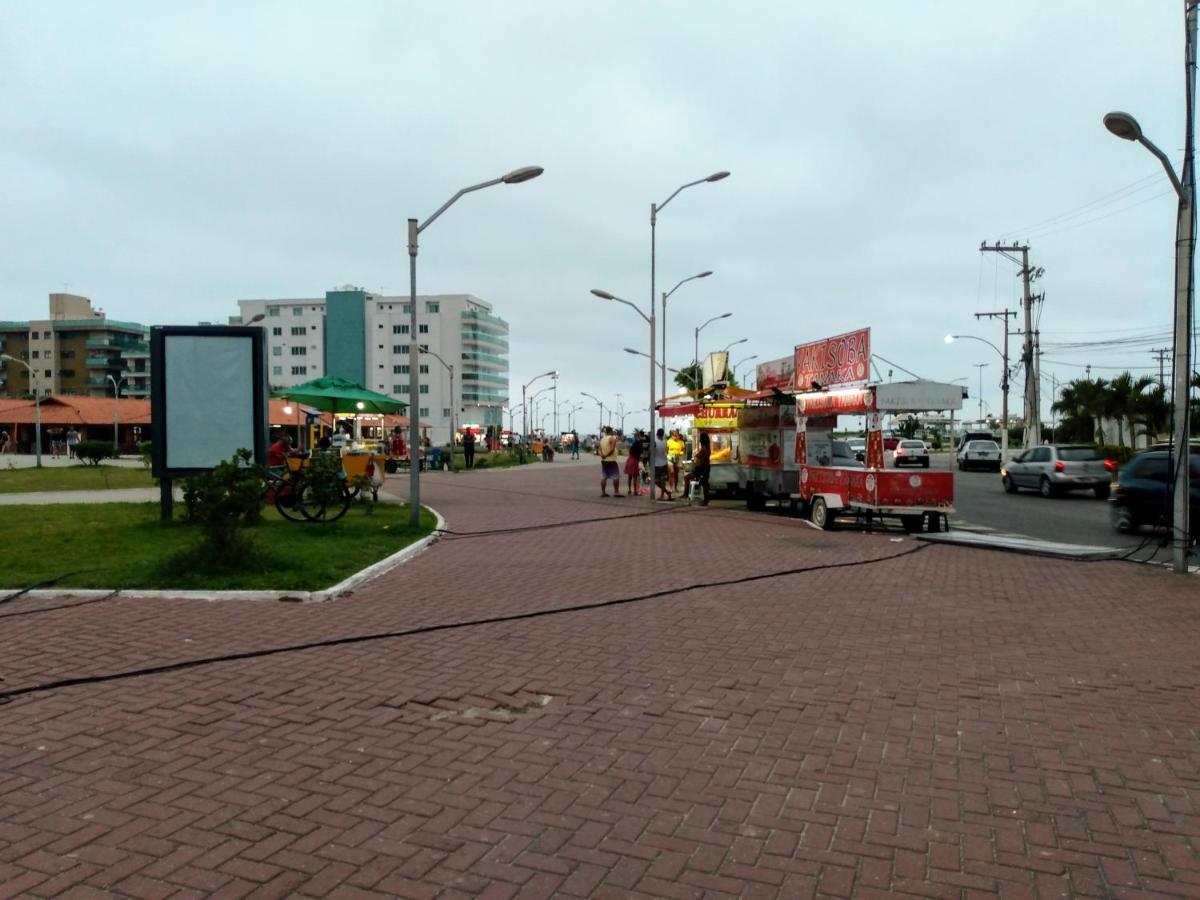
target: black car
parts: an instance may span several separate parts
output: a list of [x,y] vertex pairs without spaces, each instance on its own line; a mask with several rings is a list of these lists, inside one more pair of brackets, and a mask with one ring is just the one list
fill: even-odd
[[[1148,450],[1137,455],[1119,471],[1117,480],[1112,486],[1110,501],[1113,525],[1116,530],[1123,533],[1135,532],[1141,525],[1170,526],[1173,517],[1172,500],[1173,491],[1170,481],[1170,453],[1165,450]],[[1200,454],[1189,455],[1190,509],[1189,519],[1194,522],[1200,510]]]

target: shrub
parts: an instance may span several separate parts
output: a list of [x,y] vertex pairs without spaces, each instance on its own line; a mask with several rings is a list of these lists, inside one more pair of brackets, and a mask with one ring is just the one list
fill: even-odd
[[152,463],[152,441],[144,441],[138,444],[138,450],[141,462],[145,468],[149,468]]
[[79,442],[76,446],[76,457],[85,465],[97,466],[104,460],[117,457],[117,455],[110,442],[89,440]]
[[241,531],[243,526],[256,524],[261,518],[264,489],[262,468],[253,463],[251,451],[243,448],[208,472],[189,477],[182,482],[187,521],[200,525],[204,531],[208,550],[214,561],[228,560],[248,551],[251,546]]

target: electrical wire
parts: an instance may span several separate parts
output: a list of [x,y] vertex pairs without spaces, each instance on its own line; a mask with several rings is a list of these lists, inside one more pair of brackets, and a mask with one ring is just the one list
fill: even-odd
[[1000,233],[1004,235],[1027,234],[1039,229],[1051,226],[1060,221],[1087,214],[1095,208],[1119,201],[1127,196],[1138,193],[1149,188],[1150,184],[1159,180],[1161,176],[1155,173],[1143,177],[1129,184],[1101,196],[1095,200],[1070,209],[1063,213],[1044,219],[1029,226]]
[[934,545],[919,543],[900,552],[870,559],[802,566],[776,572],[762,573],[735,578],[694,583],[633,596],[533,611],[424,626],[414,628],[341,637],[181,661],[104,674],[58,679],[0,692],[0,705],[6,704],[19,697],[50,692],[72,687],[101,684],[189,670],[223,663],[265,658],[290,653],[410,637],[466,628],[508,623],[635,604],[709,588],[734,586],[813,572],[853,567],[891,561],[923,551]]

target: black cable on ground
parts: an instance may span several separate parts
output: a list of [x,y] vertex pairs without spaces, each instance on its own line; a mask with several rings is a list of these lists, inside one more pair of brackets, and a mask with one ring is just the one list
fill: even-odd
[[160,665],[114,673],[67,678],[0,692],[0,706],[18,697],[78,686],[98,684],[187,670],[215,664],[267,657],[295,652],[407,637],[463,628],[506,623],[608,608],[637,603],[708,588],[730,586],[824,570],[852,567],[890,561],[925,550],[933,545],[917,544],[901,552],[871,559],[798,567],[793,569],[688,585],[624,598],[448,623],[416,627],[411,629],[337,638],[267,649],[255,650]]
[[40,588],[53,586],[63,579],[77,574],[81,574],[92,570],[78,570],[58,575],[52,578],[37,582],[20,589],[8,596],[0,599],[0,604],[10,602],[19,598],[35,590]]
[[71,609],[105,601],[112,599],[120,594],[121,589],[116,589],[102,596],[84,600],[74,603],[20,611],[0,616],[0,620],[42,614],[65,609]]

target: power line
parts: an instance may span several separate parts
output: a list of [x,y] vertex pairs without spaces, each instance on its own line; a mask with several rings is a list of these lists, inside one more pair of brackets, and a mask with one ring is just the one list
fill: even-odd
[[1135,208],[1168,195],[1175,196],[1174,189],[1161,192],[1143,200],[1118,209],[1097,217],[1073,224],[1047,231],[1042,231],[1032,234],[1031,238],[1043,238],[1063,233],[1086,225],[1095,223]]
[[1158,181],[1159,175],[1155,173],[1144,177],[1100,197],[1090,202],[1022,228],[1003,232],[1004,235],[1024,234],[1047,227],[1062,220],[1073,218],[1087,213],[1096,207],[1102,206],[1123,199],[1125,195],[1134,194],[1146,189],[1154,182]]

